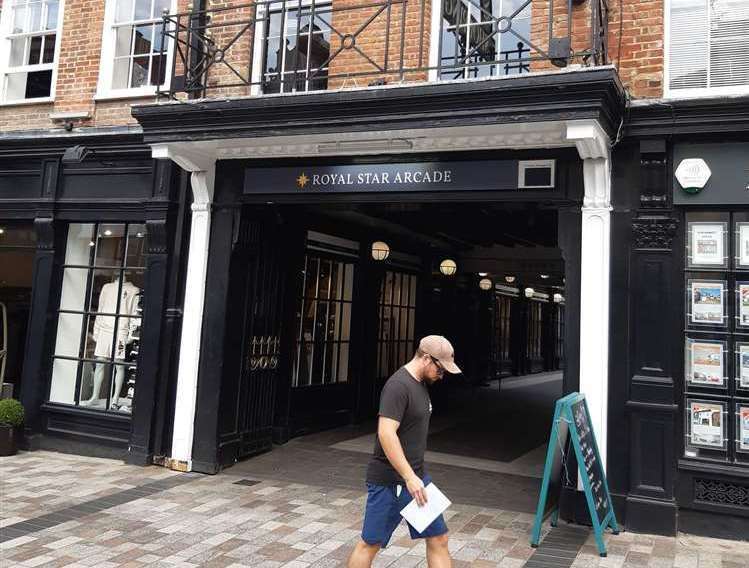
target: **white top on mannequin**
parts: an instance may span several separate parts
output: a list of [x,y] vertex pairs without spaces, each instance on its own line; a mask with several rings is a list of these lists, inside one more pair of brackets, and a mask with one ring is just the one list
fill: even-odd
[[[137,298],[140,293],[140,289],[127,280],[123,281],[119,307],[119,312],[117,312],[117,293],[120,282],[116,279],[104,285],[100,293],[98,305],[98,312],[111,314],[118,313],[122,316],[136,316],[138,304]],[[95,352],[95,357],[111,357],[115,322],[115,316],[97,315],[94,323],[93,336],[96,343]],[[129,317],[119,319],[114,359],[125,359],[125,345],[131,341],[133,332],[139,327],[141,320]]]

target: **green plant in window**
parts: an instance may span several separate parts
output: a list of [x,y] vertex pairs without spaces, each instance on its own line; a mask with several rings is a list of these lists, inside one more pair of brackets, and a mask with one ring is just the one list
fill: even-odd
[[17,427],[23,424],[24,420],[24,409],[22,405],[18,400],[12,399],[4,399],[0,401],[0,425],[12,427]]

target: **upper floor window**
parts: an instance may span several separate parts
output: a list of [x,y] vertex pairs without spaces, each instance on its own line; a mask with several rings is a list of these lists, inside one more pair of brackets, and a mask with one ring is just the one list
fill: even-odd
[[164,85],[169,69],[168,46],[162,45],[162,18],[164,11],[174,11],[173,0],[109,0],[106,6],[98,96],[127,96],[152,94],[158,85]]
[[61,22],[61,0],[6,0],[4,9],[0,18],[0,40],[4,40],[0,47],[1,93],[0,99],[5,102],[52,99],[54,80],[59,50],[59,30]]
[[288,5],[284,2],[269,4],[264,30],[263,93],[272,93],[317,90],[327,89],[328,66],[331,54],[331,4],[327,2],[315,2],[293,6]]
[[479,3],[472,0],[442,0],[442,29],[440,41],[440,79],[454,79],[512,75],[530,71],[531,8],[531,0],[491,0]]
[[730,94],[749,91],[749,2],[745,0],[669,0],[666,24],[668,46],[667,53],[668,60],[666,89],[667,95]]

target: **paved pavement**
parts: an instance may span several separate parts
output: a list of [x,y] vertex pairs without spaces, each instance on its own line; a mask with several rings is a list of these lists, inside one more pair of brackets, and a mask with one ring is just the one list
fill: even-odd
[[[127,566],[287,567],[292,568],[341,566],[358,537],[364,500],[363,488],[350,487],[346,476],[317,478],[298,481],[305,462],[297,459],[303,443],[243,463],[215,476],[176,473],[159,467],[139,468],[111,460],[89,458],[39,451],[0,459],[0,566]],[[534,551],[526,544],[533,515],[527,512],[500,509],[466,502],[459,496],[447,515],[451,533],[451,546],[456,568],[521,568]],[[608,539],[609,557],[600,559],[589,537],[572,564],[576,567],[644,566],[686,568],[749,567],[749,544],[691,537],[668,538],[626,533]],[[392,544],[378,558],[375,565],[398,567],[425,566],[423,544],[412,542],[401,525]],[[275,464],[277,476],[268,462]]]

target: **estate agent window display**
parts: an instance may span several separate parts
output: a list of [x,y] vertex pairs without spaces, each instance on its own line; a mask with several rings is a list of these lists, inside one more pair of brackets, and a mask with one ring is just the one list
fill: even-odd
[[683,457],[749,465],[749,212],[693,212],[687,214],[685,289],[685,366],[684,387],[685,439]]
[[145,261],[145,224],[71,223],[69,227],[62,278],[61,296],[57,320],[57,329],[49,397],[50,402],[120,413],[131,413],[137,373],[137,361],[142,314]]

